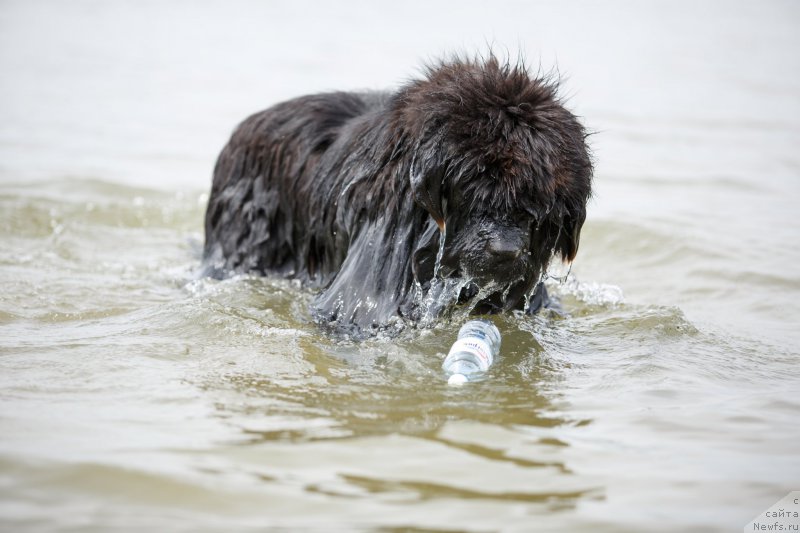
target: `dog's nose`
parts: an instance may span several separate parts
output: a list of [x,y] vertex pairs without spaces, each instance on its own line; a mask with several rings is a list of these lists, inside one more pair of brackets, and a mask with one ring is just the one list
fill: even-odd
[[487,251],[496,262],[510,262],[515,260],[526,252],[523,242],[519,239],[496,239],[488,240],[487,247]]

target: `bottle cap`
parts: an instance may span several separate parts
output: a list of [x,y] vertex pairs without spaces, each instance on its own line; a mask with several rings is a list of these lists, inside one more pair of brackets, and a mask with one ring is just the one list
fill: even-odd
[[458,386],[462,385],[467,382],[468,382],[468,378],[462,374],[457,373],[452,375],[448,378],[448,385],[453,385]]

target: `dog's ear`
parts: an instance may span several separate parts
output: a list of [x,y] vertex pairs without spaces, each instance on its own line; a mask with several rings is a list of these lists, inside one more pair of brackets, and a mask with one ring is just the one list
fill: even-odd
[[564,218],[555,245],[555,253],[559,254],[565,262],[572,262],[577,254],[580,237],[580,233],[586,217],[586,211],[582,209],[575,213],[569,213]]
[[430,165],[420,158],[416,158],[412,161],[410,175],[410,181],[413,194],[415,201],[428,212],[442,232],[445,230],[445,218],[441,195],[443,178],[444,180],[445,170],[443,165]]

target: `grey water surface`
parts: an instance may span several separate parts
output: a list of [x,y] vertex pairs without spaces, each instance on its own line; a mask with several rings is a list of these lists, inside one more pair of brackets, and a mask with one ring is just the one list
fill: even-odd
[[[800,484],[800,222],[800,9],[795,2],[250,2],[6,1],[0,11],[0,531],[202,531],[294,530],[347,531],[736,531]],[[308,319],[309,292],[288,282],[247,277],[216,281],[196,277],[204,209],[215,157],[239,119],[288,97],[321,90],[395,87],[419,73],[422,63],[452,51],[486,51],[489,47],[561,78],[563,93],[589,129],[596,165],[596,192],[569,280],[551,284],[570,316],[496,316],[503,338],[501,355],[485,381],[449,388],[439,366],[464,317],[461,313],[431,329],[356,344],[326,337]]]

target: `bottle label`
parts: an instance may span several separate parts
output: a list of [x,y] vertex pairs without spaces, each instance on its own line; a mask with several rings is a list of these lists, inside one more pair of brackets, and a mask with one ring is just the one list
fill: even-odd
[[485,339],[471,336],[458,339],[452,346],[448,355],[460,352],[468,352],[476,355],[481,362],[481,367],[483,371],[487,370],[493,361],[493,357],[490,345]]

